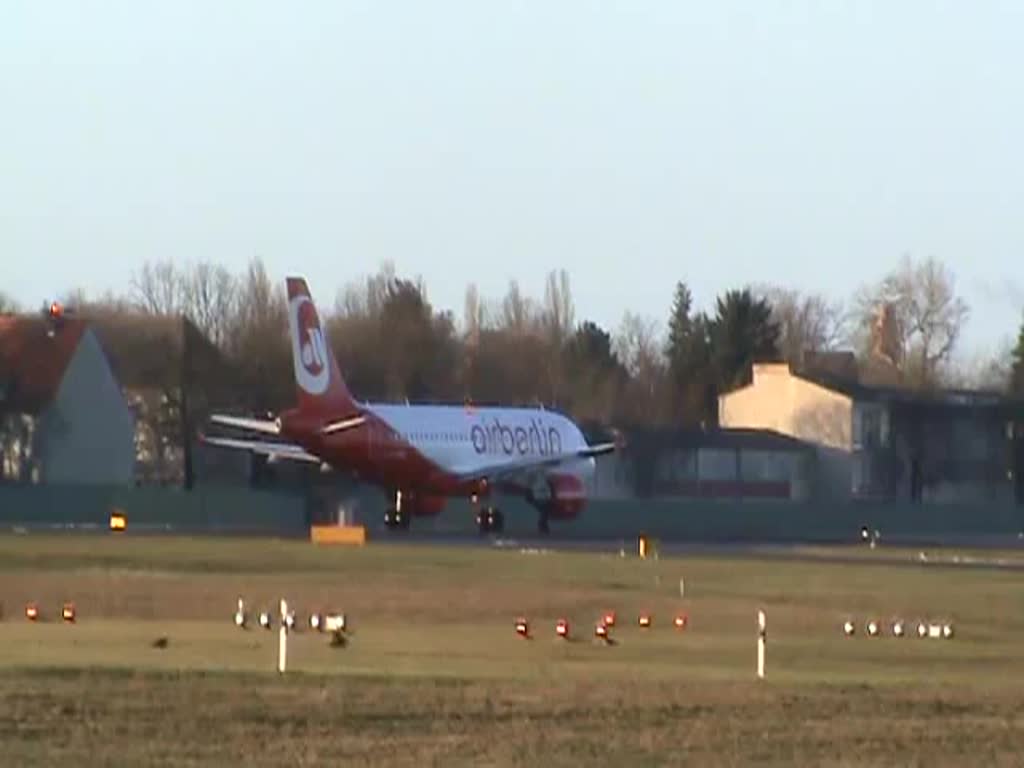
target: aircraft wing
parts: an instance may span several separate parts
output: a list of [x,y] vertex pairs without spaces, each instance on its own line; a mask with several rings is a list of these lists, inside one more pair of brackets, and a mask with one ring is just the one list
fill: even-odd
[[507,481],[512,478],[528,476],[538,471],[553,468],[582,459],[592,458],[615,451],[615,443],[603,443],[589,446],[583,449],[549,456],[535,456],[513,461],[496,462],[456,474],[459,481],[467,481],[485,479],[491,482]]
[[322,460],[306,451],[300,446],[291,443],[216,437],[201,436],[201,441],[207,444],[234,449],[245,450],[265,456],[272,459],[285,459],[303,461],[320,464]]

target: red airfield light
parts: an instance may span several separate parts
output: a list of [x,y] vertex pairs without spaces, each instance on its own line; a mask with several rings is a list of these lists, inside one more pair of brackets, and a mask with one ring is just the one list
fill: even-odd
[[596,639],[603,642],[608,643],[610,642],[609,631],[609,627],[602,621],[595,624],[594,633]]
[[64,602],[62,609],[62,619],[68,623],[74,623],[76,620],[76,613],[74,605],[72,602]]
[[607,627],[614,627],[616,622],[616,615],[614,611],[610,611],[605,613],[602,619],[603,624]]
[[31,602],[26,605],[25,610],[26,619],[33,622],[39,620],[39,612],[36,603]]
[[521,637],[529,639],[529,626],[527,620],[522,617],[516,618],[515,627],[516,633]]
[[638,623],[640,627],[646,629],[651,627],[652,620],[650,615],[646,613],[641,613],[638,618]]
[[559,619],[556,625],[556,632],[558,636],[564,639],[569,639],[569,624],[567,620],[563,619]]
[[674,621],[674,625],[679,631],[685,630],[688,624],[688,617],[686,613],[682,613],[675,616]]
[[54,301],[50,303],[48,310],[51,319],[60,319],[64,313],[64,308],[58,301]]

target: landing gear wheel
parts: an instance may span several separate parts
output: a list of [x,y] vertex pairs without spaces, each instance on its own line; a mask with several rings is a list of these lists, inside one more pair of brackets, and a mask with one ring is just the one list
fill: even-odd
[[489,508],[484,508],[477,512],[476,521],[479,534],[484,535],[490,531],[490,519]]
[[384,519],[385,527],[392,530],[403,529],[408,529],[410,524],[410,520],[408,515],[402,511],[392,508],[386,510]]
[[485,507],[477,513],[476,520],[479,533],[483,535],[490,532],[499,533],[503,530],[503,515],[498,509],[490,507]]
[[495,533],[501,533],[504,528],[504,520],[503,513],[496,508],[491,510],[491,531]]

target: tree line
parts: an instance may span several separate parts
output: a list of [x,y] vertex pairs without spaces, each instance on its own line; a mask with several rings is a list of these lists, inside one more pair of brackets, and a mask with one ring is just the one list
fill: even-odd
[[[746,384],[754,361],[785,361],[802,366],[811,354],[850,349],[862,360],[881,360],[897,375],[901,386],[922,390],[969,384],[1024,393],[1024,324],[1013,352],[974,371],[958,369],[953,360],[969,312],[950,270],[939,260],[903,258],[891,271],[842,302],[781,286],[751,285],[731,289],[714,298],[708,310],[699,310],[685,280],[676,285],[669,315],[664,321],[628,311],[614,330],[576,316],[569,278],[563,269],[549,273],[542,298],[525,295],[514,280],[501,298],[483,298],[474,284],[467,287],[461,317],[432,305],[423,279],[400,276],[390,264],[339,289],[333,308],[320,307],[330,341],[354,393],[367,400],[538,404],[563,410],[584,422],[654,426],[714,427],[719,393]],[[128,294],[90,298],[79,290],[62,297],[66,305],[84,312],[186,316],[238,371],[238,404],[249,410],[274,412],[293,404],[290,344],[287,337],[287,301],[281,280],[271,280],[262,262],[255,258],[241,274],[212,263],[178,265],[171,261],[146,262],[133,276]],[[16,308],[12,300],[0,293],[0,312]]]

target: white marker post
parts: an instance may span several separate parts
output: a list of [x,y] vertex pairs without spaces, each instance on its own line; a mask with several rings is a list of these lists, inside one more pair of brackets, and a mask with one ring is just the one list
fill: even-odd
[[288,631],[286,618],[288,614],[286,601],[283,598],[280,602],[280,610],[281,618],[279,632],[279,643],[278,672],[282,674],[286,672],[287,646],[287,637]]
[[757,675],[759,679],[764,679],[765,675],[766,634],[766,617],[763,610],[758,610],[758,628],[757,651]]

